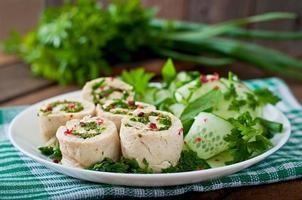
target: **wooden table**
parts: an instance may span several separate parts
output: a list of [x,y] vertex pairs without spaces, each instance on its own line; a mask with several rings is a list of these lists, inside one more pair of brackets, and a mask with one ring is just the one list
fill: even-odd
[[[9,106],[32,104],[41,100],[60,94],[76,90],[81,88],[75,86],[59,86],[53,82],[32,76],[29,67],[12,56],[7,56],[0,53],[0,107]],[[283,182],[265,185],[223,189],[215,191],[202,193],[193,192],[183,195],[177,197],[177,199],[245,199],[257,200],[280,199],[288,200],[289,199],[302,199],[302,194],[301,190],[302,186],[302,181],[298,179],[290,181]],[[241,75],[243,79],[251,78],[268,76],[254,69],[240,63],[234,67],[230,69]],[[300,102],[302,102],[302,83],[289,80],[286,81]],[[153,60],[146,62],[137,64],[137,66],[147,66],[148,69],[157,71],[163,62],[162,60]],[[190,69],[187,64],[180,63],[177,66],[182,69]],[[213,71],[210,68],[201,68],[204,73]],[[225,74],[228,69],[224,69],[219,71]],[[176,197],[174,197],[170,199],[176,199]],[[116,69],[121,69],[117,67]]]

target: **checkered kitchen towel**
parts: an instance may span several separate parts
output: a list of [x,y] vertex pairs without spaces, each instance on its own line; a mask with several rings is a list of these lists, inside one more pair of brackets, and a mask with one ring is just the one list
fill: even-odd
[[275,78],[267,79],[247,81],[247,84],[253,88],[267,87],[280,96],[283,101],[277,105],[286,115],[289,119],[292,125],[292,133],[290,138],[286,145],[278,151],[260,163],[238,173],[228,176],[205,182],[187,185],[168,187],[155,187],[151,188],[143,187],[131,187],[102,184],[98,184],[75,179],[53,171],[41,165],[18,152],[5,137],[7,130],[8,124],[15,115],[26,107],[21,107],[3,108],[0,112],[0,199],[16,199],[20,198],[27,199],[68,199],[112,197],[119,197],[123,196],[134,197],[162,197],[182,194],[191,191],[207,191],[216,190],[222,188],[264,184],[292,179],[302,177],[302,108],[294,98],[283,81]]

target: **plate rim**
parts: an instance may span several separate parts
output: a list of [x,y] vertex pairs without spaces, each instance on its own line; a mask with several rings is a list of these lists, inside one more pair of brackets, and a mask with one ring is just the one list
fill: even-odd
[[205,175],[209,173],[215,173],[220,172],[224,170],[230,170],[237,167],[244,166],[248,166],[238,171],[240,171],[253,165],[259,162],[274,153],[282,147],[288,140],[291,134],[291,125],[287,117],[275,106],[270,105],[273,109],[277,110],[279,115],[285,120],[285,123],[289,125],[287,130],[283,133],[284,135],[277,144],[270,149],[263,153],[250,159],[230,165],[201,170],[190,171],[184,172],[164,173],[146,174],[124,173],[108,172],[96,171],[65,166],[60,164],[53,163],[47,159],[36,156],[25,150],[15,140],[13,136],[13,129],[19,119],[25,114],[44,102],[70,95],[74,95],[81,92],[78,90],[66,93],[65,93],[45,99],[36,103],[31,105],[27,108],[22,111],[10,122],[8,130],[8,137],[10,141],[16,149],[25,155],[34,160],[38,162],[48,168],[49,164],[53,170],[58,167],[66,170],[70,170],[81,173],[89,173],[91,176],[96,174],[106,176],[124,178],[152,179],[165,178],[169,178],[173,177],[178,178],[189,176],[198,176]]

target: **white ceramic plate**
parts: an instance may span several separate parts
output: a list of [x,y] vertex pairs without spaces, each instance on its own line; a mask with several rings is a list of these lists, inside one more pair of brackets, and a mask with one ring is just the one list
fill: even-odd
[[[24,154],[45,166],[56,171],[76,178],[94,182],[112,184],[132,186],[169,186],[193,183],[207,180],[235,173],[248,167],[264,159],[276,151],[284,145],[290,136],[290,124],[286,117],[276,108],[272,106],[267,106],[264,111],[265,115],[264,117],[268,119],[280,122],[284,124],[284,131],[280,134],[276,134],[272,140],[274,147],[266,152],[254,158],[242,162],[227,166],[203,170],[179,173],[161,174],[127,174],[117,173],[101,172],[68,167],[54,163],[41,154],[37,148],[43,145],[42,138],[40,138],[37,114],[39,108],[43,102],[40,102],[26,109],[14,118],[9,128],[9,137],[13,145]],[[51,98],[46,101],[62,98],[78,98],[81,92],[77,91]]]

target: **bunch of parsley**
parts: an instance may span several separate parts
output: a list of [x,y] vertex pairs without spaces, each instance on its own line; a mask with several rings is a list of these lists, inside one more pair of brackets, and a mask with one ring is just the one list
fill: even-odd
[[139,0],[123,0],[115,1],[108,6],[108,8],[102,8],[95,0],[78,0],[74,3],[68,2],[61,7],[53,8],[48,8],[43,14],[36,29],[29,33],[23,38],[15,32],[8,38],[4,44],[7,51],[16,53],[30,65],[34,74],[43,76],[49,79],[55,80],[63,84],[72,83],[83,84],[88,80],[96,78],[103,74],[110,74],[111,70],[110,65],[119,62],[126,62],[135,59],[136,53],[140,51],[146,44],[150,30],[149,22],[153,14],[152,10],[143,9],[140,4]]

